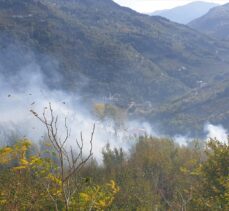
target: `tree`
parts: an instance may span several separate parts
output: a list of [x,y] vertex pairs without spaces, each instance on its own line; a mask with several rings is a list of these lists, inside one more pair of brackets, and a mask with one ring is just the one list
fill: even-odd
[[[42,158],[39,153],[36,155],[30,155],[29,150],[32,145],[30,141],[26,140],[22,140],[11,146],[4,147],[0,149],[0,167],[4,167],[4,171],[1,169],[0,176],[0,210],[66,210],[66,207],[62,192],[62,183],[60,179],[58,168],[50,158]],[[112,179],[110,182],[100,185],[87,184],[84,189],[74,193],[73,197],[71,199],[68,209],[75,210],[102,210],[110,206],[113,201],[116,194],[120,189]],[[75,188],[74,184],[72,184],[74,189]]]
[[95,130],[95,124],[93,127],[90,140],[90,148],[89,153],[85,158],[83,154],[84,142],[82,133],[81,131],[80,138],[79,142],[76,138],[75,141],[76,145],[74,149],[71,146],[68,152],[66,145],[69,139],[70,134],[68,125],[67,124],[67,120],[65,117],[64,124],[66,134],[64,138],[59,135],[58,126],[58,115],[55,116],[50,102],[48,109],[47,107],[44,110],[42,116],[39,116],[35,111],[31,110],[32,114],[45,126],[49,139],[56,153],[58,161],[59,166],[58,171],[58,178],[60,185],[61,193],[64,200],[65,208],[68,211],[70,207],[75,194],[78,190],[78,186],[76,178],[78,173],[81,169],[93,155],[92,150],[92,143]]
[[[28,210],[35,209],[33,210],[48,209],[55,209],[60,198],[59,186],[59,182],[58,178],[54,174],[56,166],[48,159],[39,157],[39,154],[35,155],[30,155],[29,150],[32,144],[29,140],[23,140],[18,142],[11,146],[4,147],[0,149],[0,164],[2,168],[0,176],[0,207],[4,208],[4,210]],[[52,197],[55,197],[56,199],[55,203],[53,203]]]
[[197,210],[204,210],[208,211],[212,210],[229,210],[229,139],[227,143],[223,143],[215,139],[212,139],[208,142],[206,152],[207,160],[198,167],[194,173],[196,174],[199,182],[197,184],[195,188],[195,197],[193,200],[193,207]]

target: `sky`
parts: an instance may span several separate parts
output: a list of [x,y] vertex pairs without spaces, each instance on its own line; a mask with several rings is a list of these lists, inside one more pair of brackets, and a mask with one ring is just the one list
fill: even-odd
[[[191,2],[193,2],[196,0],[114,0],[114,1],[122,6],[130,7],[132,9],[138,11],[136,12],[145,13],[150,13],[158,10],[169,9],[179,6],[187,4]],[[200,0],[198,1],[212,2],[216,3],[221,4],[229,3],[229,0]]]

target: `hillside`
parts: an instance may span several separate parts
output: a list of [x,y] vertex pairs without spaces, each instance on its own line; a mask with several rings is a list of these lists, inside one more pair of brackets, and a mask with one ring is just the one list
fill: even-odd
[[[202,134],[204,125],[209,123],[216,124],[216,125],[221,124],[225,126],[225,128],[229,128],[229,83],[228,76],[226,80],[221,79],[218,83],[209,86],[207,83],[203,82],[200,83],[200,88],[192,90],[191,92],[184,96],[173,101],[169,104],[162,106],[160,110],[155,113],[151,113],[150,117],[152,121],[160,122],[159,127],[167,132],[173,134],[175,130],[179,134],[188,134],[198,138]],[[193,128],[192,132],[187,128]]]
[[207,14],[189,23],[188,25],[193,28],[210,36],[214,37],[218,39],[225,40],[229,40],[229,4],[226,4],[222,6],[219,6],[210,10]]
[[156,16],[161,16],[166,18],[172,21],[183,24],[186,24],[197,18],[198,18],[204,15],[212,8],[218,6],[218,4],[206,2],[202,2],[201,1],[197,2],[194,2],[187,4],[183,6],[176,7],[171,9],[158,11],[155,12],[150,14],[151,15]]
[[[0,0],[0,22],[1,34],[0,45],[2,50],[1,65],[1,72],[7,75],[17,73],[22,66],[27,62],[25,55],[32,51],[35,56],[37,63],[41,66],[47,82],[51,88],[63,89],[72,93],[80,94],[87,100],[98,100],[111,95],[119,96],[117,101],[111,102],[126,108],[132,102],[143,105],[148,101],[156,111],[159,105],[166,104],[173,100],[185,95],[199,87],[199,81],[208,81],[209,86],[218,82],[220,77],[228,77],[229,53],[229,47],[224,43],[219,42],[182,25],[177,24],[160,17],[151,17],[139,14],[129,9],[121,7],[109,0],[72,0],[68,1],[54,0],[50,1],[36,0],[26,0],[22,1],[12,0]],[[8,48],[9,42],[14,54],[6,54],[4,49]],[[60,77],[56,81],[54,76],[58,73]],[[16,52],[22,56],[15,56]]]

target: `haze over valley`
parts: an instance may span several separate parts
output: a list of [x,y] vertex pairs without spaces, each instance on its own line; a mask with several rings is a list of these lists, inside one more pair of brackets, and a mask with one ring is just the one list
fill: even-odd
[[[146,3],[134,0],[125,5],[123,1],[100,0],[0,0],[0,210],[54,210],[59,211],[78,210],[82,211],[97,210],[125,211],[140,210],[169,210],[186,211],[198,210],[219,211],[229,210],[228,199],[229,152],[228,147],[229,111],[229,4],[213,2],[182,1],[190,4],[182,5],[181,1],[164,1],[150,0]],[[171,8],[173,4],[179,7],[148,14],[143,14],[149,2],[155,3],[159,3],[157,8]],[[136,5],[142,5],[135,12]]]
[[[1,1],[1,24],[1,77],[8,77],[17,75],[24,67],[31,75],[34,69],[29,69],[30,63],[38,65],[43,76],[45,84],[51,89],[64,91],[72,95],[80,96],[88,107],[92,107],[97,103],[111,104],[125,111],[130,119],[140,119],[148,122],[165,134],[188,134],[201,135],[205,124],[209,122],[213,124],[221,124],[227,128],[228,124],[228,81],[229,44],[221,40],[201,33],[186,26],[174,23],[160,17],[151,17],[139,14],[129,9],[121,7],[111,1],[95,0],[61,2],[63,1],[34,1],[28,0],[20,2],[13,1]],[[216,106],[218,102],[221,106]]]

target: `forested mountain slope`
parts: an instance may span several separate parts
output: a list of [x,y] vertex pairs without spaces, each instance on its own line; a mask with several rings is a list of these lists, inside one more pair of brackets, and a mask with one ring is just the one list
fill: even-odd
[[227,40],[229,39],[229,4],[224,4],[226,5],[216,7],[212,9],[205,15],[189,23],[189,26],[199,31],[209,35],[218,39]]
[[[43,73],[47,75],[47,83],[52,87],[80,94],[89,99],[97,99],[111,95],[115,95],[119,97],[114,103],[120,106],[128,107],[130,102],[144,104],[147,100],[157,111],[160,104],[166,104],[191,92],[200,86],[199,81],[207,81],[208,85],[218,83],[223,76],[228,78],[229,54],[229,48],[227,44],[218,41],[195,31],[186,26],[177,24],[160,17],[151,17],[139,14],[129,9],[120,7],[110,0],[72,0],[68,1],[54,0],[47,1],[43,0],[0,0],[0,25],[1,35],[0,44],[2,51],[1,72],[5,74],[15,74],[26,61],[24,57],[11,56],[8,51],[9,46],[21,55],[25,55],[32,51],[35,56],[37,63],[41,65]],[[61,76],[59,80],[54,80],[57,73]],[[198,114],[199,108],[195,107]],[[47,66],[47,59],[50,61]]]

